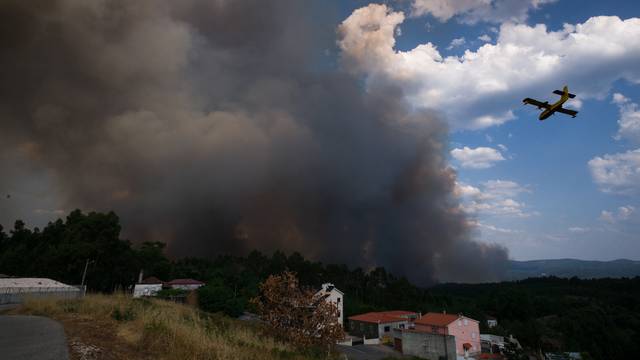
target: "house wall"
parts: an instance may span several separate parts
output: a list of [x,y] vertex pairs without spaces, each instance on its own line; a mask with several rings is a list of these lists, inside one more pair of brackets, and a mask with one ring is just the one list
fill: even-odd
[[[398,328],[402,325],[404,328],[408,328],[408,321],[401,321],[389,323],[383,323],[379,324],[354,320],[349,320],[349,334],[360,337],[365,337],[368,339],[378,338],[391,340],[393,336],[393,329]],[[385,330],[388,326],[388,331]]]
[[460,317],[459,319],[449,324],[447,328],[449,335],[455,336],[456,350],[458,355],[464,355],[463,343],[468,343],[472,345],[472,347],[469,351],[469,355],[481,351],[479,327],[478,321],[464,317]]
[[325,300],[334,303],[337,307],[339,312],[338,321],[342,326],[343,322],[343,302],[344,302],[342,294],[334,289],[333,289]]
[[419,324],[415,324],[415,330],[429,333],[442,335],[446,335],[448,331],[447,327],[443,327],[430,325]]
[[349,334],[359,337],[365,337],[369,339],[374,338],[378,338],[379,334],[378,327],[378,323],[373,323],[365,322],[354,320],[349,320]]
[[9,304],[19,304],[24,302],[25,300],[35,298],[55,298],[74,299],[84,297],[84,291],[79,288],[71,287],[69,288],[22,288],[16,291],[13,289],[6,289],[0,288],[0,305]]
[[[405,329],[409,327],[408,324],[410,323],[407,320],[401,321],[390,323],[378,324],[378,338],[385,340],[391,340],[393,336],[393,329],[400,328],[401,328],[402,325]],[[388,327],[388,331],[386,330]]]
[[204,285],[200,284],[184,284],[182,285],[178,284],[176,285],[170,285],[171,288],[176,289],[186,290],[188,291],[195,290]]
[[144,296],[155,296],[155,295],[158,291],[162,290],[162,284],[136,284],[134,287],[133,297],[136,298]]
[[454,336],[429,333],[425,332],[400,330],[394,330],[394,337],[400,340],[401,351],[405,355],[413,356],[430,359],[439,359],[443,357],[447,358],[451,360],[456,359],[456,344]]

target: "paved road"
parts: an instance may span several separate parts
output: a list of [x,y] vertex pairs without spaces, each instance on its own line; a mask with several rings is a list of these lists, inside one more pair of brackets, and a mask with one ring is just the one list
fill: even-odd
[[402,354],[385,345],[363,345],[349,346],[337,345],[337,350],[347,356],[349,360],[378,360],[383,359],[389,357],[396,357],[401,358]]
[[0,316],[0,358],[3,360],[68,360],[67,346],[62,324],[48,318],[35,316]]

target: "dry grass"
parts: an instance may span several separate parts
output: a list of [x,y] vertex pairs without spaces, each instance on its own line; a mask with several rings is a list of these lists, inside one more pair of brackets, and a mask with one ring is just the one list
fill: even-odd
[[265,335],[257,326],[219,315],[205,313],[188,306],[158,300],[136,299],[123,295],[89,295],[80,300],[47,300],[35,299],[28,301],[20,308],[14,311],[20,313],[47,316],[63,322],[70,345],[70,350],[74,359],[263,359],[288,359],[297,360],[318,359],[322,355],[302,354],[289,344],[279,342]]

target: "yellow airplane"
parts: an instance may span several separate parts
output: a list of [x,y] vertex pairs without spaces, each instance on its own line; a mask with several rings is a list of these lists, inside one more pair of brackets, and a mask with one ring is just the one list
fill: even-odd
[[544,108],[545,110],[539,115],[539,120],[545,120],[556,112],[559,112],[564,114],[571,115],[574,119],[578,111],[568,109],[561,107],[567,100],[571,98],[575,98],[575,95],[568,92],[568,87],[564,86],[563,90],[557,90],[553,91],[553,93],[561,96],[560,100],[553,104],[551,104],[547,101],[543,103],[534,99],[528,98],[523,99],[523,103],[536,106],[540,109]]

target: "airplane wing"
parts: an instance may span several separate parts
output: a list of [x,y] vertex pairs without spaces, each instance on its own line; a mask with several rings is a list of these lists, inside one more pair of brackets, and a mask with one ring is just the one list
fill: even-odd
[[560,107],[561,108],[556,109],[556,111],[561,113],[569,115],[573,117],[574,117],[577,115],[578,111],[568,109]]
[[544,108],[547,109],[551,106],[547,103],[544,103],[530,98],[526,98],[522,100],[524,104],[528,104],[536,106],[540,109],[540,108]]

